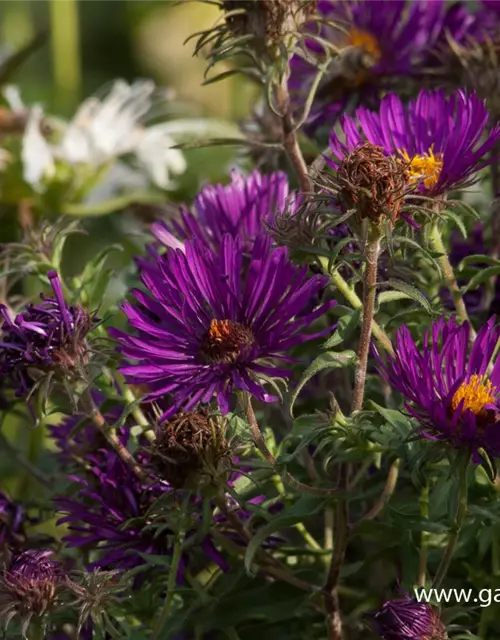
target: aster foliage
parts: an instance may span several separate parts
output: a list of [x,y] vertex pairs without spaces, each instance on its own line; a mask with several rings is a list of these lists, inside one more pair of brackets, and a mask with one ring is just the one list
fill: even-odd
[[[238,82],[220,95],[218,119],[192,117],[200,106],[177,102],[174,93],[147,80],[115,80],[74,107],[68,121],[22,101],[30,92],[6,84],[0,60],[0,211],[0,636],[6,640],[305,640],[499,640],[497,607],[500,437],[500,72],[500,13],[496,2],[320,0],[209,1],[213,17],[186,44],[208,60],[205,83]],[[251,100],[243,124],[224,120],[222,101],[241,93],[237,114]],[[206,19],[192,2],[183,4],[188,25]],[[54,77],[60,82],[65,61],[54,55]],[[162,36],[170,43],[177,9]]]

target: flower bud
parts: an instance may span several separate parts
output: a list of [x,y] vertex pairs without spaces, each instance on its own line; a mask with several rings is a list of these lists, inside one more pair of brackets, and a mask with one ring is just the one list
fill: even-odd
[[59,592],[61,571],[59,563],[50,559],[52,551],[34,550],[29,550],[14,558],[9,567],[5,569],[0,579],[0,618],[6,622],[17,617],[21,623],[23,636],[26,637],[26,632],[32,618],[40,618],[55,606]]
[[374,628],[383,640],[447,640],[448,636],[444,625],[435,609],[426,603],[420,603],[406,595],[403,599],[396,599],[385,602],[381,609],[374,616],[372,622]]

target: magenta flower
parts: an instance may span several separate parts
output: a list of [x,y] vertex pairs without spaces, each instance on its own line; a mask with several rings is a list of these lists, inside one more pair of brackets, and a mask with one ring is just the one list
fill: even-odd
[[312,322],[326,312],[336,301],[328,301],[311,310],[306,307],[329,280],[323,276],[308,277],[308,267],[296,267],[289,259],[285,248],[272,249],[270,239],[263,235],[256,239],[248,264],[243,269],[243,255],[240,239],[225,235],[219,251],[215,252],[197,240],[186,242],[185,251],[171,249],[154,264],[143,263],[141,278],[147,291],[134,290],[138,306],[127,303],[122,306],[135,335],[112,329],[112,335],[117,338],[122,354],[131,362],[120,369],[130,384],[146,385],[150,389],[149,400],[172,394],[173,402],[163,419],[181,409],[188,410],[200,403],[208,403],[215,394],[223,413],[228,413],[233,390],[248,391],[260,401],[271,402],[277,400],[263,389],[261,376],[288,378],[291,370],[278,365],[275,361],[289,361],[287,353],[292,347],[325,333],[305,333]]
[[470,183],[478,171],[493,161],[489,155],[500,138],[500,125],[488,130],[489,115],[484,104],[475,94],[458,91],[448,97],[443,91],[432,91],[422,90],[417,97],[406,106],[396,94],[389,94],[383,98],[377,113],[360,106],[354,117],[344,116],[341,120],[344,141],[333,131],[330,138],[330,148],[334,157],[329,163],[336,169],[344,157],[359,145],[367,141],[382,148],[387,155],[394,155],[409,163],[410,178],[418,192],[426,196],[437,196]]
[[408,412],[420,422],[420,436],[448,443],[453,447],[470,449],[474,462],[480,462],[479,449],[484,449],[491,458],[500,456],[500,358],[491,363],[500,334],[500,325],[495,325],[495,318],[491,318],[481,329],[470,347],[470,327],[467,322],[459,326],[453,318],[448,320],[440,318],[424,336],[423,345],[419,348],[413,339],[408,328],[404,325],[396,332],[394,356],[385,360],[377,353],[379,372],[392,387],[403,395]]
[[281,212],[289,205],[293,204],[294,198],[290,196],[287,175],[282,172],[275,172],[267,175],[255,170],[247,176],[234,169],[231,173],[231,182],[226,185],[206,185],[195,198],[192,210],[181,207],[181,221],[173,220],[168,222],[162,221],[155,222],[151,227],[152,233],[160,243],[168,247],[181,248],[182,242],[197,237],[217,249],[221,247],[224,235],[228,234],[232,237],[240,236],[246,249],[250,249],[256,237],[266,231],[265,223],[271,221],[277,212]]

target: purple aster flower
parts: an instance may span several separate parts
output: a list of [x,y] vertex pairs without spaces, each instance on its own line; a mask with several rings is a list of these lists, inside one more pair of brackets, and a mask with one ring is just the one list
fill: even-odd
[[[323,40],[342,50],[341,54],[332,61],[330,68],[317,93],[309,123],[310,130],[325,124],[332,124],[348,104],[353,93],[362,92],[364,98],[375,98],[384,82],[399,76],[406,77],[412,73],[416,64],[429,44],[429,24],[427,13],[429,9],[427,0],[393,0],[389,2],[382,0],[319,0],[318,13],[324,22],[318,30],[318,23],[311,24],[311,34],[320,35]],[[317,61],[315,65],[299,55],[293,56],[291,64],[290,90],[294,101],[301,106],[318,71],[318,65],[325,56],[324,47],[311,37],[306,42],[306,48]],[[334,27],[324,21],[335,22],[339,27]]]
[[309,302],[328,282],[328,278],[318,275],[308,278],[308,267],[296,267],[289,259],[285,248],[271,249],[271,239],[263,235],[256,239],[247,267],[243,271],[243,256],[240,239],[226,235],[217,254],[196,239],[185,244],[185,251],[171,250],[150,267],[144,263],[141,278],[148,292],[137,290],[132,292],[140,305],[124,304],[123,309],[136,332],[136,336],[113,330],[124,356],[134,362],[120,369],[130,384],[146,384],[150,389],[149,400],[171,393],[175,402],[162,418],[166,418],[179,409],[189,410],[199,402],[209,403],[215,393],[223,414],[229,412],[231,395],[234,390],[248,391],[260,401],[273,402],[277,398],[268,394],[260,384],[259,376],[288,377],[291,370],[278,366],[273,360],[290,360],[284,354],[294,346],[325,333],[304,333],[310,324],[334,305],[336,301],[330,301],[300,315]]
[[[484,158],[495,146],[500,137],[500,127],[496,126],[488,132],[487,128],[489,116],[483,101],[479,100],[475,94],[458,91],[447,97],[444,91],[432,91],[422,90],[416,99],[405,106],[399,97],[394,94],[387,95],[382,99],[379,112],[372,112],[361,106],[353,117],[345,116],[341,117],[341,126],[345,139],[344,143],[333,130],[330,139],[330,147],[335,159],[328,161],[336,170],[344,157],[366,141],[382,148],[387,155],[394,155],[409,163],[410,180],[419,192],[426,196],[438,196],[472,181],[475,173],[492,162],[490,157]],[[486,139],[481,143],[483,135]]]
[[166,247],[181,248],[183,244],[178,241],[185,241],[195,237],[203,240],[216,249],[220,249],[225,233],[234,238],[240,236],[246,249],[250,249],[256,237],[265,232],[265,223],[272,219],[274,214],[293,204],[294,197],[290,197],[287,175],[281,171],[263,175],[257,169],[247,176],[234,169],[231,173],[231,182],[226,185],[206,185],[195,198],[192,211],[182,206],[180,221],[158,221],[151,226],[152,234]]
[[66,376],[81,367],[88,357],[86,336],[91,329],[95,319],[79,306],[69,306],[64,298],[60,281],[57,272],[51,271],[47,274],[54,294],[54,298],[41,294],[42,302],[36,305],[30,303],[24,311],[12,319],[5,305],[0,305],[0,314],[3,319],[0,338],[0,374],[12,380],[18,396],[26,396],[33,388],[39,376],[51,372],[59,372]]
[[406,409],[420,422],[420,434],[429,439],[445,441],[457,448],[470,448],[475,463],[481,461],[478,450],[482,447],[491,458],[500,455],[500,358],[490,365],[500,333],[500,325],[495,325],[495,319],[491,318],[481,329],[470,347],[470,327],[467,322],[459,326],[453,318],[447,320],[440,318],[425,335],[423,345],[418,348],[407,327],[403,326],[396,332],[394,356],[384,360],[376,351],[379,372],[392,387],[404,396]]
[[373,617],[372,624],[375,630],[383,640],[445,640],[447,636],[446,630],[436,610],[426,603],[420,603],[408,596],[403,598],[387,601]]
[[5,569],[0,579],[0,619],[9,621],[13,618],[18,618],[21,623],[22,637],[27,638],[26,634],[32,617],[39,618],[55,606],[61,583],[61,567],[59,563],[51,559],[52,551],[29,550],[14,558],[7,569]]

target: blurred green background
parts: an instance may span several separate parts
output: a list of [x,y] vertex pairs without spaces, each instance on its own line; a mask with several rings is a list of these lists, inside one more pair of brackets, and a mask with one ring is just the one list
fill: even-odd
[[2,0],[0,17],[2,46],[9,48],[20,48],[39,31],[48,31],[47,41],[23,66],[15,80],[23,87],[23,95],[27,103],[42,102],[48,111],[69,117],[83,98],[93,94],[115,77],[130,81],[138,77],[152,77],[158,84],[172,87],[185,110],[183,115],[222,117],[235,120],[247,114],[254,89],[240,77],[204,87],[200,86],[206,62],[192,56],[193,42],[183,44],[190,34],[213,25],[221,13],[215,6],[192,1],[146,0]]

